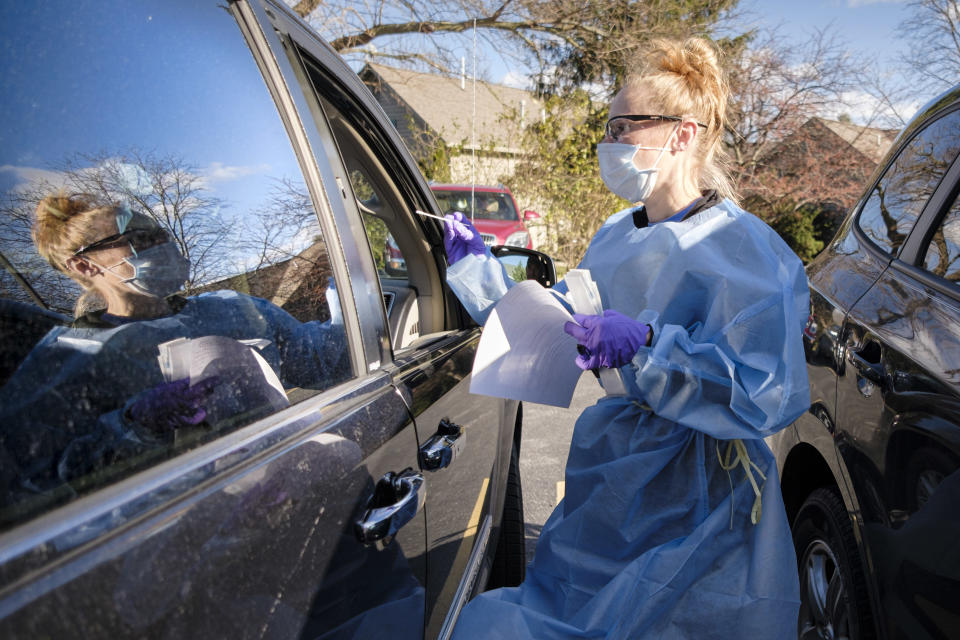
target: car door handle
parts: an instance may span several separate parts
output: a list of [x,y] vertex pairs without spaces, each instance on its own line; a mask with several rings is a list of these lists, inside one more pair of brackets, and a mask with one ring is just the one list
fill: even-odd
[[435,471],[448,467],[461,452],[465,444],[465,435],[462,427],[444,418],[440,423],[437,431],[420,449],[420,460],[422,469],[429,471]]
[[426,494],[423,476],[410,467],[399,473],[388,472],[377,483],[373,496],[369,499],[363,516],[355,522],[355,533],[359,541],[367,546],[374,545],[380,550],[388,545],[401,527],[411,521],[424,505]]
[[881,363],[872,363],[865,358],[856,350],[850,349],[848,352],[848,359],[853,366],[857,369],[859,375],[878,385],[882,384],[885,378],[885,372]]
[[876,389],[885,387],[887,377],[882,362],[882,352],[880,344],[872,340],[868,340],[859,348],[847,347],[847,359],[857,371],[856,378],[856,384],[859,393],[866,398],[870,398]]

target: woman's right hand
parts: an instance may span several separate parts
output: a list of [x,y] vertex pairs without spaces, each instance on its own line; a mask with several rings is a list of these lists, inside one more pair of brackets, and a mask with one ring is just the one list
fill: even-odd
[[573,314],[574,322],[565,322],[564,331],[577,340],[582,349],[578,350],[580,354],[576,360],[577,366],[584,370],[602,367],[609,368],[618,368],[630,362],[642,346],[648,346],[651,339],[651,327],[616,311],[608,309],[600,315]]
[[467,255],[483,255],[485,247],[480,234],[470,221],[460,212],[453,212],[444,216],[445,222],[444,244],[448,262],[452,265]]

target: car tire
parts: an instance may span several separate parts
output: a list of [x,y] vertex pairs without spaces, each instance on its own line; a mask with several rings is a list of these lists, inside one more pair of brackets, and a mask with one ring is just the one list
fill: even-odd
[[488,589],[517,586],[524,580],[526,565],[526,557],[523,500],[517,447],[513,446],[511,454],[504,505],[496,553],[487,585]]
[[792,529],[799,571],[801,603],[798,620],[798,640],[838,639],[865,640],[875,637],[870,615],[869,597],[851,522],[838,492],[833,487],[821,487],[809,495],[796,516]]

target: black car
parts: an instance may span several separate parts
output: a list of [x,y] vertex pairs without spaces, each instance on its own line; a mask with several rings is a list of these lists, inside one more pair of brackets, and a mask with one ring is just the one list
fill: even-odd
[[960,90],[958,86],[925,106],[899,136],[831,244],[807,268],[811,291],[811,311],[803,336],[810,380],[811,408],[796,423],[770,440],[779,464],[782,490],[797,550],[802,602],[798,627],[800,638],[908,638],[912,640],[960,638],[960,299]]
[[[5,3],[0,11],[3,57],[0,106],[0,309],[3,319],[0,395],[0,638],[448,638],[464,603],[484,587],[519,584],[525,572],[523,510],[518,461],[522,409],[517,402],[469,394],[470,373],[480,333],[446,285],[441,223],[415,212],[442,213],[391,123],[352,69],[285,5],[267,0],[78,0],[67,3]],[[58,192],[122,203],[165,228],[191,263],[189,279],[168,316],[97,325],[98,304],[38,256],[30,236],[31,217],[41,197]],[[179,377],[207,380],[230,411],[208,412],[202,422],[141,440],[121,431],[150,376]],[[388,272],[383,258],[388,239],[406,267]],[[206,379],[207,365],[231,354],[216,377]],[[241,368],[255,377],[224,381]],[[191,308],[196,324],[179,320]]]

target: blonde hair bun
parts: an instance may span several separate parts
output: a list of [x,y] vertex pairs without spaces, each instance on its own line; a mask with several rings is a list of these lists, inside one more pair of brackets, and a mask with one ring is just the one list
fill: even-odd
[[62,191],[41,198],[36,208],[32,234],[38,253],[57,269],[86,284],[73,274],[69,274],[66,269],[66,261],[77,249],[91,241],[91,219],[100,212],[112,209],[113,205],[101,206],[92,195],[84,194],[68,195]]
[[708,86],[715,87],[722,82],[722,74],[716,50],[708,41],[700,38],[690,38],[679,43],[666,40],[654,40],[648,55],[648,72],[672,73],[683,78],[691,90],[705,90]]

